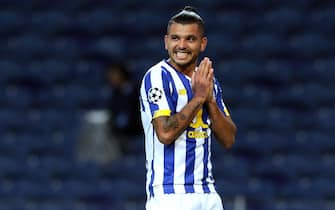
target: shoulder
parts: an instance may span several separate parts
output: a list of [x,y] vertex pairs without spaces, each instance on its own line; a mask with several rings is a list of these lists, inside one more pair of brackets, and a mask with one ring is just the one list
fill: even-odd
[[171,74],[171,67],[168,66],[164,60],[163,60],[152,66],[148,69],[143,77],[143,81],[150,78],[150,80],[158,80],[167,79],[166,76]]
[[216,77],[214,77],[214,84],[218,85],[222,85],[221,84],[220,80]]
[[222,84],[215,76],[214,81],[214,88],[216,93],[222,93]]

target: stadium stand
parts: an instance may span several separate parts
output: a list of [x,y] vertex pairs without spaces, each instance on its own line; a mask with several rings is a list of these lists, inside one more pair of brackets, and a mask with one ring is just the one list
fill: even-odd
[[[31,1],[2,0],[0,11],[0,95],[0,210],[144,210],[145,200],[145,168],[143,138],[139,138],[134,145],[130,145],[131,154],[121,160],[102,166],[92,162],[77,162],[75,149],[83,116],[89,109],[106,109],[106,83],[104,75],[105,64],[127,58],[134,75],[139,79],[148,67],[164,57],[163,39],[168,19],[175,10],[183,7],[187,1],[164,1],[148,0],[145,5],[134,0]],[[219,191],[225,196],[226,209],[235,210],[234,199],[241,195],[246,199],[247,210],[335,210],[335,147],[334,138],[335,96],[334,92],[335,70],[335,6],[334,1],[300,0],[253,0],[218,0],[202,1],[198,0],[193,2],[207,22],[207,33],[209,40],[207,54],[212,58],[218,78],[223,84],[224,98],[239,129],[235,145],[231,151],[223,151],[214,143],[213,159],[217,162],[214,171]]]

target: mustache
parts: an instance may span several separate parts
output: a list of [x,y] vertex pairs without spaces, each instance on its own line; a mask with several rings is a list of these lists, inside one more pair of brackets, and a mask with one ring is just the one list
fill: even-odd
[[190,51],[189,50],[181,49],[177,49],[173,51],[176,53],[178,52],[185,53],[190,53]]

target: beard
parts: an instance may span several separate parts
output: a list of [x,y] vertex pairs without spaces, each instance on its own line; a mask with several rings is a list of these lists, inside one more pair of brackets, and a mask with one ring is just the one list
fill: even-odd
[[188,67],[192,65],[197,61],[198,55],[199,54],[191,54],[192,56],[190,59],[186,60],[178,61],[180,60],[176,59],[176,52],[173,52],[169,54],[171,63],[178,67],[182,69],[186,69]]

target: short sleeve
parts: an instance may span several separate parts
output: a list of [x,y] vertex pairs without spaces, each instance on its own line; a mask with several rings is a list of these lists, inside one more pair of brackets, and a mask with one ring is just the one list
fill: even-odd
[[170,87],[171,80],[167,72],[162,69],[156,68],[147,73],[144,78],[143,83],[144,87],[141,90],[141,97],[144,103],[147,103],[148,107],[149,107],[152,119],[162,116],[170,116],[173,109],[171,104],[172,102],[172,98],[171,94]]

